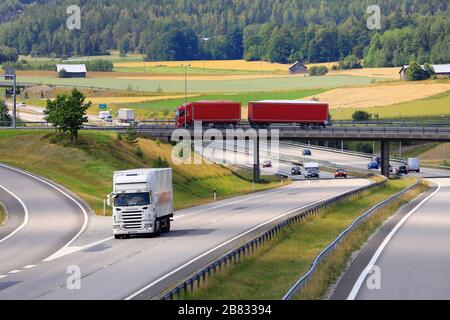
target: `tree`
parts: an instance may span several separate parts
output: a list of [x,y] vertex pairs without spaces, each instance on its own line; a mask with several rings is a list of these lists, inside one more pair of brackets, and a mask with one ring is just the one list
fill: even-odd
[[137,141],[138,135],[133,125],[129,125],[127,129],[127,130],[123,136],[124,141],[128,144],[130,145],[134,145],[138,143],[138,139]]
[[323,76],[327,74],[328,72],[328,68],[325,66],[313,66],[308,69],[309,76]]
[[18,54],[17,49],[4,46],[0,46],[0,64],[2,64],[6,62],[16,62],[18,59]]
[[428,78],[429,76],[427,73],[417,62],[413,61],[406,70],[406,79],[409,81],[418,81],[423,80]]
[[8,108],[6,104],[3,100],[0,100],[0,126],[11,126],[12,119],[10,115],[9,116]]
[[86,113],[87,109],[91,106],[91,102],[85,103],[85,96],[75,88],[71,91],[71,95],[64,94],[58,95],[54,101],[47,100],[47,106],[44,112],[45,116],[44,118],[47,122],[52,123],[56,130],[63,133],[69,132],[72,143],[78,140],[78,132],[82,127],[84,123],[89,122]]
[[356,57],[356,55],[350,55],[346,57],[343,60],[339,61],[337,69],[340,70],[357,69],[361,69],[362,67],[362,65],[361,60]]
[[359,111],[355,111],[352,116],[353,121],[369,121],[371,119],[371,115],[367,112],[366,111],[362,111],[358,110]]

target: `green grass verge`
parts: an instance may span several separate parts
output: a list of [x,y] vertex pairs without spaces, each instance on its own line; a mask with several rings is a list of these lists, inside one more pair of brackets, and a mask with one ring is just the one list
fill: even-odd
[[[444,120],[450,118],[450,89],[449,91],[427,98],[388,106],[367,108],[356,108],[359,110],[363,110],[370,113],[379,114],[380,118],[385,119],[441,119],[444,115]],[[356,109],[352,108],[338,110],[334,108],[331,112],[333,119],[340,120],[345,120],[352,119],[353,114]]]
[[136,151],[138,146],[130,146],[118,140],[115,134],[85,131],[81,132],[79,142],[72,145],[67,137],[61,138],[50,132],[18,131],[0,131],[0,161],[32,172],[50,179],[66,187],[77,194],[88,203],[97,214],[103,214],[103,198],[112,191],[112,176],[114,171],[137,168],[152,167],[156,165],[158,157],[165,158],[173,169],[174,205],[178,209],[213,201],[213,191],[216,187],[219,199],[280,186],[279,182],[265,181],[255,185],[255,190],[251,181],[242,178],[226,168],[215,165],[174,165],[171,161],[172,146],[146,139],[139,139],[139,146],[143,152],[143,157],[138,157]]
[[1,227],[4,223],[6,219],[6,211],[4,206],[2,202],[0,202],[0,225]]
[[[247,105],[249,101],[265,100],[270,99],[284,99],[291,100],[304,98],[304,97],[316,95],[326,91],[325,89],[310,89],[308,90],[300,90],[265,92],[251,92],[231,94],[224,94],[222,93],[203,95],[188,98],[188,101],[211,100],[230,100],[240,102],[245,106]],[[165,117],[174,117],[176,107],[181,105],[184,103],[184,99],[172,99],[168,100],[150,101],[145,102],[126,104],[119,104],[112,107],[116,109],[128,107],[135,109],[138,116],[146,118]]]
[[[267,244],[254,255],[246,258],[240,263],[208,279],[206,285],[193,293],[189,293],[186,297],[181,297],[186,299],[213,300],[231,299],[242,300],[254,299],[261,300],[280,299],[300,276],[305,273],[316,256],[359,216],[373,206],[381,201],[411,185],[414,180],[391,180],[385,186],[369,190],[325,210],[320,214],[310,218],[282,231],[274,240]],[[307,297],[320,298],[330,283],[328,278],[324,285],[312,295]],[[342,269],[335,269],[333,275],[339,274]],[[403,201],[401,202],[392,208],[391,214]],[[356,250],[363,242],[351,247]]]

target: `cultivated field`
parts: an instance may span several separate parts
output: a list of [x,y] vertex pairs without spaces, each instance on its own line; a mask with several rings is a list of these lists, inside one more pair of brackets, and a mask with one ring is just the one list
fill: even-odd
[[425,163],[438,165],[442,165],[443,163],[443,156],[445,155],[446,162],[449,163],[450,161],[450,143],[445,143],[447,144],[442,144],[435,147],[419,155],[419,159]]
[[[331,111],[333,118],[337,120],[344,119],[351,119],[353,112],[357,109],[366,111],[370,113],[377,114],[382,118],[394,118],[398,119],[407,118],[416,118],[450,119],[450,90],[431,97],[418,100],[411,101],[379,107],[357,108],[336,108]],[[378,99],[375,95],[374,100]]]
[[380,106],[384,106],[426,98],[450,90],[450,82],[441,83],[430,81],[413,83],[409,82],[399,82],[387,84],[382,84],[362,87],[342,88],[333,89],[316,96],[321,101],[325,101],[329,102],[332,109],[343,108],[363,108]]
[[[314,77],[292,76],[250,79],[230,80],[222,80],[212,81],[207,79],[201,80],[193,80],[188,77],[188,93],[238,92],[261,91],[271,91],[322,88],[334,88],[346,86],[368,85],[375,81],[374,78],[336,75],[334,76]],[[184,91],[184,80],[156,80],[101,78],[69,79],[61,79],[53,77],[41,77],[21,76],[18,82],[81,87],[135,91],[180,93]]]
[[[152,101],[156,101],[176,99],[184,98],[184,95],[171,95],[167,96],[145,96],[131,97],[127,96],[117,97],[87,97],[86,100],[92,102],[92,104],[115,104],[134,103]],[[188,97],[193,97],[196,95],[190,95]]]
[[397,80],[400,78],[399,74],[400,68],[396,67],[392,68],[370,68],[358,69],[348,70],[330,71],[330,74],[337,74],[344,75],[359,76],[388,79]]

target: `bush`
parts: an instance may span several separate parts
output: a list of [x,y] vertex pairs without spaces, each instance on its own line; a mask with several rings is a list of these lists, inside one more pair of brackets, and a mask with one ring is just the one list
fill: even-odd
[[307,70],[310,76],[323,76],[327,74],[328,72],[328,68],[325,66],[313,66]]
[[141,148],[139,147],[138,147],[135,152],[135,154],[137,157],[142,159],[144,156],[144,154]]
[[355,121],[367,121],[371,119],[371,115],[368,112],[364,111],[358,111],[360,110],[353,112],[352,119]]
[[341,70],[356,69],[360,69],[362,68],[362,64],[361,60],[356,57],[356,55],[350,55],[346,57],[338,63],[337,69]]
[[134,126],[130,125],[124,135],[123,138],[126,143],[130,145],[133,145],[138,143],[138,139],[137,141],[138,136]]
[[168,168],[169,166],[169,164],[166,158],[163,158],[159,156],[158,157],[155,162],[154,165],[155,168]]
[[118,132],[117,135],[117,140],[119,141],[123,141],[123,136],[121,132]]

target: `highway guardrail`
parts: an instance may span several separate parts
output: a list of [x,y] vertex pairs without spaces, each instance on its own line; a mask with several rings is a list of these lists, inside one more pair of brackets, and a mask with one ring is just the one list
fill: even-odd
[[282,231],[283,229],[317,214],[327,208],[345,199],[356,195],[362,192],[385,184],[387,179],[379,182],[373,183],[337,196],[293,213],[290,217],[267,230],[252,240],[227,253],[210,263],[205,267],[180,282],[176,286],[160,296],[162,300],[166,300],[181,299],[181,293],[185,294],[200,287],[202,283],[206,283],[206,278],[217,272],[219,272],[230,265],[239,263],[244,257],[250,255]]
[[356,228],[364,221],[380,209],[383,208],[409,191],[419,186],[421,182],[419,181],[413,185],[396,194],[385,200],[379,203],[367,211],[357,219],[330,244],[316,257],[309,269],[288,291],[283,297],[282,300],[289,300],[293,297],[306,285],[313,275],[322,261],[339,246],[352,231]]

